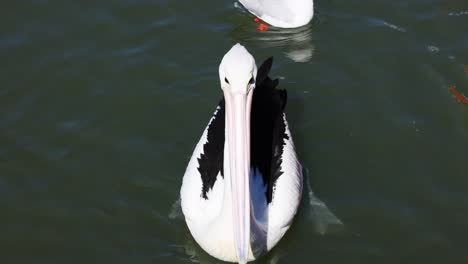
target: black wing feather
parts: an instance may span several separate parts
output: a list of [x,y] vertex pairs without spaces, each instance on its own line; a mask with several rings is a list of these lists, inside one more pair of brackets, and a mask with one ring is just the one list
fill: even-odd
[[224,152],[225,130],[225,108],[224,99],[219,102],[219,108],[208,127],[207,140],[203,147],[203,152],[198,160],[199,165],[198,170],[201,175],[203,185],[201,194],[204,199],[207,199],[207,193],[214,185],[219,171],[223,176],[223,160]]
[[284,111],[287,100],[287,91],[276,89],[279,82],[276,78],[273,80],[267,76],[272,66],[273,58],[269,57],[260,67],[257,74],[257,84],[253,95],[251,123],[251,166],[260,172],[264,181],[267,185],[267,190],[266,197],[269,204],[272,200],[276,182],[283,172],[281,171],[282,157],[285,141],[288,137],[285,131],[286,127],[283,118]]

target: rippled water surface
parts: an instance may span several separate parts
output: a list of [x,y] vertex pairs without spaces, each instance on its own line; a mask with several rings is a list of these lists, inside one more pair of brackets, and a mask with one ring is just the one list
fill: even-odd
[[201,250],[192,239],[176,206],[181,180],[190,155],[221,95],[217,67],[224,53],[236,42],[244,43],[259,62],[272,55],[276,58],[272,73],[289,92],[287,112],[299,156],[308,173],[311,190],[342,223],[338,228],[320,226],[326,216],[304,200],[292,228],[272,252],[257,263],[468,263],[468,106],[458,102],[450,87],[468,95],[468,1],[316,1],[316,15],[311,25],[299,29],[258,31],[251,15],[233,1],[56,1],[5,1],[0,13],[0,263],[220,263]]

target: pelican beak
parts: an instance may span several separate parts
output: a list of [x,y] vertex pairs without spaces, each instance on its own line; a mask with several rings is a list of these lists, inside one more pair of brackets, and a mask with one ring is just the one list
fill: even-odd
[[249,182],[250,164],[250,124],[251,106],[253,90],[249,87],[242,89],[234,89],[231,91],[225,91],[224,94],[226,106],[227,142],[229,151],[228,156],[231,189],[233,226],[236,251],[239,263],[247,263],[250,246],[250,194]]

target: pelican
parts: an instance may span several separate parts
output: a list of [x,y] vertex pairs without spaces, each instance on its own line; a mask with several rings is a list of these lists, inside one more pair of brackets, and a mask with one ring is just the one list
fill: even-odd
[[182,210],[188,227],[194,239],[209,254],[224,261],[243,263],[257,259],[275,246],[291,225],[301,199],[303,183],[302,168],[296,156],[295,149],[284,111],[287,95],[285,90],[277,90],[278,80],[267,77],[272,65],[272,58],[268,59],[257,69],[253,56],[241,44],[236,44],[224,56],[219,67],[219,77],[224,98],[220,102],[196,146],[184,175],[180,193]]
[[313,0],[239,0],[240,2],[248,11],[261,19],[271,25],[282,28],[294,28],[303,26],[307,24],[312,20],[314,11]]

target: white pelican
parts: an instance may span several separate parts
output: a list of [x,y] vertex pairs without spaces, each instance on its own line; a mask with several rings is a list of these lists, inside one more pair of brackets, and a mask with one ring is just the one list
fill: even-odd
[[276,27],[285,28],[294,28],[303,26],[307,24],[312,20],[314,12],[313,0],[239,0],[242,5],[251,13],[268,23]]
[[257,69],[253,56],[240,44],[235,44],[223,58],[219,67],[219,75],[224,98],[219,104],[195,149],[184,175],[180,194],[182,211],[191,234],[200,246],[211,255],[224,261],[244,263],[254,260],[275,246],[291,225],[301,199],[303,183],[302,168],[297,159],[294,146],[284,112],[287,98],[286,90],[277,90],[278,80],[272,80],[267,76],[272,64],[272,57],[267,60]]

